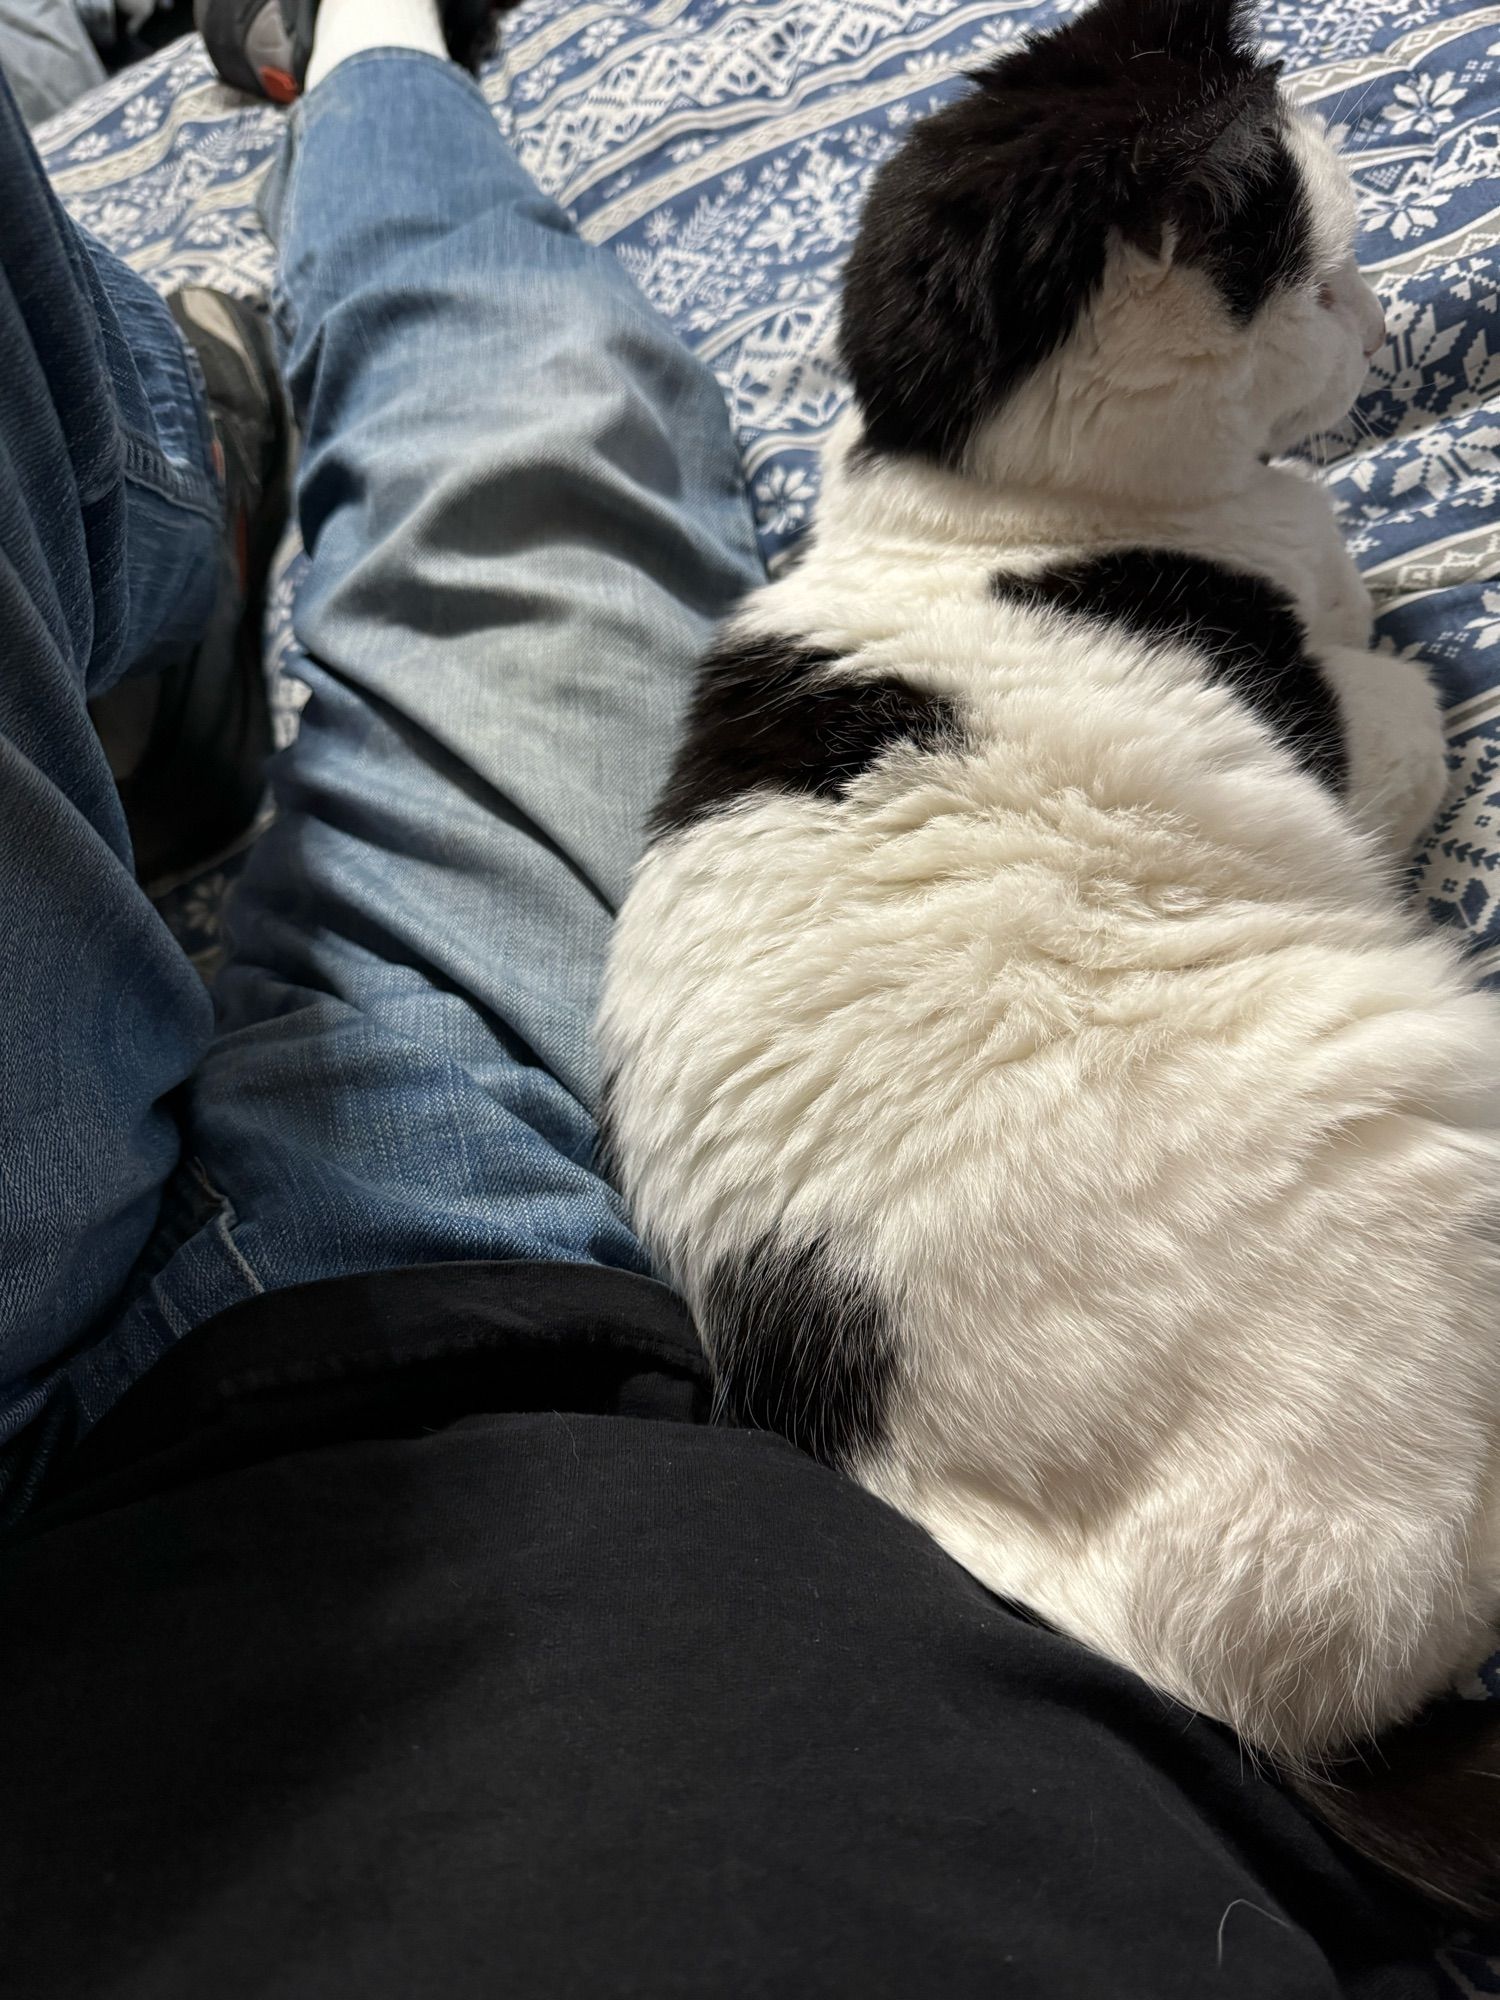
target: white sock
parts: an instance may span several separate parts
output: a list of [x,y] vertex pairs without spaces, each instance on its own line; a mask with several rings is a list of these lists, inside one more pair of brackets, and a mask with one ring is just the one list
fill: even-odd
[[322,0],[315,22],[313,46],[304,83],[304,92],[313,89],[337,64],[353,55],[378,48],[400,48],[426,52],[446,59],[447,51],[436,0]]

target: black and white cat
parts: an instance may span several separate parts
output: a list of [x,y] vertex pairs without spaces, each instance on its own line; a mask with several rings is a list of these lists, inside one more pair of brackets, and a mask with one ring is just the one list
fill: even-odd
[[855,401],[828,448],[819,518],[798,566],[745,601],[713,648],[617,934],[601,1020],[611,1158],[642,1232],[694,1311],[730,1406],[839,1466],[919,1523],[979,1579],[1300,1769],[1398,1722],[1484,1653],[1500,1604],[1500,1009],[1402,905],[1399,861],[1436,808],[1446,777],[1437,703],[1418,665],[1370,652],[1370,605],[1318,483],[1271,459],[1345,414],[1383,337],[1380,305],[1355,268],[1352,190],[1323,130],[1284,96],[1237,0],[1105,0],[1004,57],[913,134],[876,177],[846,276],[843,345]]

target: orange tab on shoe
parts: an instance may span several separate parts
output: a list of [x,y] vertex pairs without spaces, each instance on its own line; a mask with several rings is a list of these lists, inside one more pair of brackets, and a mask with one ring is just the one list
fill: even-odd
[[268,98],[279,104],[286,104],[295,100],[299,94],[298,86],[292,75],[284,69],[264,65],[258,72],[263,90]]

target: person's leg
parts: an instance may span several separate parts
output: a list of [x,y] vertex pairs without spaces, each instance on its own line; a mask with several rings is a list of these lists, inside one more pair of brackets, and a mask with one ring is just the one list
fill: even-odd
[[[1439,2000],[1432,1924],[1392,1883],[1372,1879],[1220,1730],[1079,1645],[1009,1612],[909,1521],[772,1435],[681,1422],[681,1376],[624,1338],[605,1367],[574,1346],[558,1408],[494,1409],[527,1371],[477,1287],[468,1302],[466,1356],[490,1331],[495,1366],[482,1392],[459,1404],[414,1362],[336,1404],[325,1313],[303,1303],[302,1338],[238,1390],[155,1405],[193,1413],[185,1435],[149,1413],[185,1348],[115,1416],[114,1471],[0,1558],[0,1710],[28,1720],[8,1756],[0,1860],[10,1980],[30,2000],[124,1991],[161,2000],[295,1993],[638,1996],[694,2000]],[[243,1307],[244,1353],[274,1345],[287,1308],[270,1298]],[[226,1321],[217,1360],[235,1365]]]
[[0,39],[8,80],[25,121],[34,126],[56,114],[106,77],[104,67],[73,0],[0,0]]
[[211,1013],[200,983],[135,882],[124,814],[86,704],[127,672],[185,652],[209,612],[218,573],[222,521],[209,426],[186,353],[166,308],[145,285],[72,227],[52,195],[10,93],[0,78],[0,351],[5,360],[0,419],[0,982],[6,1013],[0,1044],[0,1500],[24,1475],[4,1446],[39,1415],[61,1354],[98,1332],[156,1224],[162,1185],[180,1150],[170,1102],[208,1040]]
[[231,959],[217,985],[220,1027],[188,1093],[192,1144],[217,1192],[203,1227],[158,1264],[111,1338],[80,1358],[70,1378],[83,1423],[100,1414],[146,1357],[248,1292],[324,1276],[460,1258],[555,1258],[642,1269],[645,1258],[593,1158],[595,1075],[589,1030],[613,911],[623,892],[696,660],[714,622],[760,572],[741,470],[718,385],[650,309],[609,252],[586,244],[525,176],[469,78],[434,57],[387,50],[345,61],[295,111],[290,159],[270,205],[281,252],[278,309],[291,387],[305,435],[298,505],[311,564],[295,613],[311,692],[296,744],[271,766],[278,819],[253,856],[230,910]]
[[594,1077],[590,1026],[612,914],[625,887],[693,667],[713,623],[759,570],[741,469],[718,386],[651,311],[609,251],[587,246],[523,173],[469,77],[432,57],[385,50],[342,63],[298,110],[290,166],[274,204],[288,379],[305,434],[298,504],[311,567],[296,613],[312,691],[296,745],[273,772],[278,815],[231,910],[232,956],[219,990],[224,1026],[193,1088],[197,1141],[239,1209],[238,1246],[266,1287],[347,1270],[463,1256],[550,1256],[635,1265],[641,1256],[592,1160]]

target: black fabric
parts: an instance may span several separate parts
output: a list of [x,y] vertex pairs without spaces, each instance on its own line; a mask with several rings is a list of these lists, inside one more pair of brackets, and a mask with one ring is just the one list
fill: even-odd
[[616,1274],[512,1265],[397,1273],[258,1300],[193,1336],[108,1419],[28,1532],[0,1548],[0,1915],[5,1991],[32,2000],[469,1996],[809,1997],[928,1996],[1402,2000],[1439,1992],[1418,1920],[1394,1894],[1361,1878],[1285,1794],[1253,1775],[1230,1740],[1067,1641],[1010,1613],[882,1504],[772,1435],[699,1423],[704,1382],[680,1310],[658,1286]]
[[413,1267],[300,1286],[252,1299],[223,1314],[172,1350],[60,1464],[23,1531],[28,1534],[159,1488],[283,1451],[359,1438],[424,1434],[474,1410],[573,1408],[598,1413],[644,1412],[702,1421],[711,1403],[706,1364],[686,1308],[666,1287],[627,1272],[571,1264],[504,1262]]

